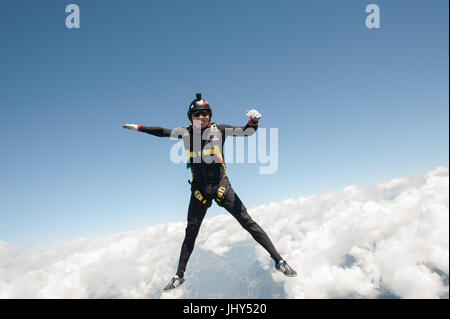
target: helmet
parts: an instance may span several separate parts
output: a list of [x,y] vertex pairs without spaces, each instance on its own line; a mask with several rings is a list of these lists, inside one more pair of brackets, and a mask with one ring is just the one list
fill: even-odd
[[200,110],[208,110],[210,114],[210,120],[212,117],[212,111],[210,107],[210,106],[206,100],[202,99],[201,93],[196,93],[196,99],[192,101],[190,105],[188,110],[187,115],[190,121],[192,122],[191,113]]

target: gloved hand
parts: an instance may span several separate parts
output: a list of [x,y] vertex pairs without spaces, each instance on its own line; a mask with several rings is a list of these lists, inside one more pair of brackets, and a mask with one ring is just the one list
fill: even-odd
[[123,127],[124,128],[128,129],[133,130],[139,131],[141,126],[143,125],[131,124],[124,124]]
[[261,117],[261,115],[257,110],[253,109],[252,110],[248,110],[246,113],[246,114],[252,121],[257,122]]

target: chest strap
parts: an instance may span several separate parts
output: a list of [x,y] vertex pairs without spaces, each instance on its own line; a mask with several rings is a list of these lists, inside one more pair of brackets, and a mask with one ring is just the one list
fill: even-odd
[[[192,170],[192,161],[194,158],[201,157],[203,152],[203,155],[215,155],[222,166],[224,170],[224,176],[226,176],[226,166],[219,145],[214,145],[213,148],[207,149],[205,149],[201,151],[194,152],[189,149],[185,149],[185,150],[188,160],[186,164],[186,169],[191,168],[191,172]],[[215,133],[218,129],[216,123],[212,123],[210,126],[211,132]],[[185,135],[187,136],[191,130],[192,126],[188,126]]]

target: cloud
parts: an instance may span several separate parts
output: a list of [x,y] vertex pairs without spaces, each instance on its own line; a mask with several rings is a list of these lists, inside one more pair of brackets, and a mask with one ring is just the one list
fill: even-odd
[[[230,273],[234,271],[226,261],[245,243],[247,248],[236,259],[254,259],[261,271],[257,276],[266,276],[283,287],[286,298],[369,298],[390,297],[413,298],[448,298],[449,247],[449,176],[447,167],[439,167],[425,175],[391,180],[368,188],[349,186],[338,192],[286,200],[278,203],[270,203],[249,209],[249,213],[267,232],[282,256],[297,270],[299,276],[291,279],[273,271],[273,263],[264,249],[257,245],[230,215],[221,215],[204,220],[193,256],[188,266],[187,283],[174,293],[162,294],[161,290],[174,274],[184,233],[185,222],[153,226],[145,229],[92,239],[83,239],[60,245],[45,247],[23,247],[0,241],[0,298],[183,298],[187,296],[202,296],[196,289],[202,290],[201,285],[189,285],[189,281],[201,281],[202,277],[189,267],[196,264],[195,253],[204,252],[202,272]],[[254,278],[248,278],[250,289],[260,289]],[[219,297],[221,285],[215,285]]]

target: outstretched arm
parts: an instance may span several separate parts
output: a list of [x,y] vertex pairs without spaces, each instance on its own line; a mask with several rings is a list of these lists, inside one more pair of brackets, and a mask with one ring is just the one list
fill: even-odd
[[173,130],[174,129],[169,129],[161,127],[150,126],[146,126],[135,124],[125,124],[124,123],[123,128],[134,130],[150,134],[155,136],[162,137],[169,137],[174,133],[178,133]]
[[258,127],[258,122],[261,117],[261,114],[257,111],[253,109],[246,112],[246,114],[249,118],[249,120],[245,126],[234,126],[226,124],[220,124],[219,127],[223,130],[225,134],[224,136],[249,136],[253,135],[256,131]]

